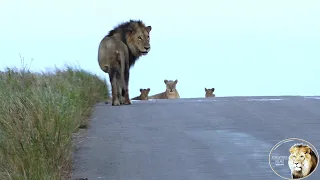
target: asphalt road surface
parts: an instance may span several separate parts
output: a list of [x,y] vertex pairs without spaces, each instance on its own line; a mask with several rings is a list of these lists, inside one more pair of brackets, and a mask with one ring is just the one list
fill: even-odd
[[[210,99],[190,99],[134,101],[132,105],[127,106],[113,107],[109,104],[97,104],[86,137],[75,152],[74,159],[74,172],[73,179],[81,177],[90,180],[219,180],[236,180],[243,179],[247,180],[282,179],[272,171],[269,165],[269,153],[273,146],[280,141],[287,138],[301,138],[311,143],[320,151],[320,97],[301,97],[285,96],[283,97],[218,97]],[[319,167],[307,180],[319,180],[320,172]],[[286,163],[284,169],[288,167]]]

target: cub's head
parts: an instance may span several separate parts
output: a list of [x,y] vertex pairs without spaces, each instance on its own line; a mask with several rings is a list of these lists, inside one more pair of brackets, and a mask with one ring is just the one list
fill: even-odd
[[216,88],[211,88],[209,89],[205,88],[206,95],[207,94],[211,94],[212,95],[215,89]]
[[148,97],[149,91],[150,93],[150,88],[144,89],[141,88],[140,91],[141,95],[140,93],[140,100],[148,100],[149,98]]
[[292,173],[301,173],[305,176],[308,175],[310,170],[312,166],[312,158],[311,154],[312,150],[309,146],[301,144],[296,144],[289,149],[290,154],[288,162],[289,167]]
[[176,93],[176,85],[178,81],[179,80],[172,81],[174,80],[169,80],[165,79],[164,82],[166,85],[166,92],[171,93]]
[[137,57],[143,55],[147,55],[151,48],[150,43],[150,37],[149,35],[152,28],[151,26],[147,26],[141,21],[135,21],[131,20],[128,25],[126,31],[126,38],[127,44],[133,55]]
[[213,96],[213,91],[214,93],[215,88],[208,88],[210,89],[205,88],[205,96],[208,97]]

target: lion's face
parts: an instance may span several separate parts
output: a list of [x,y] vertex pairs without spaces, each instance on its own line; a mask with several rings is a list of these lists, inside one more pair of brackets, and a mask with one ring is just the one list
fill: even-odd
[[311,155],[307,154],[306,154],[302,152],[297,152],[293,154],[292,153],[289,157],[290,165],[291,167],[289,168],[295,171],[301,171],[304,166],[306,162],[311,157],[307,157]]
[[303,169],[308,169],[308,171],[311,167],[311,157],[310,153],[311,149],[309,147],[305,146],[301,147],[294,147],[290,148],[290,154],[288,163],[290,170],[294,172],[294,171],[299,172],[305,170]]
[[164,80],[164,82],[166,85],[166,91],[170,93],[175,93],[176,91],[176,85],[178,81],[178,80],[173,81],[171,80]]
[[135,26],[137,27],[130,28],[129,33],[128,42],[130,43],[129,47],[134,54],[137,55],[147,55],[151,48],[150,43],[150,38],[149,34],[152,28],[151,26],[144,27],[140,26]]
[[216,88],[207,89],[206,87],[205,90],[206,95],[213,95],[213,93],[215,89]]
[[140,91],[141,95],[140,96],[141,100],[148,100],[148,95],[150,91],[150,88],[144,89],[141,88]]

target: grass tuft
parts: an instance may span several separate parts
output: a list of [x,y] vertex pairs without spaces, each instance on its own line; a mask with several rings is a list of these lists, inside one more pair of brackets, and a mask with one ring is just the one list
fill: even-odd
[[94,106],[98,101],[108,99],[106,82],[97,76],[75,67],[67,66],[63,69],[55,68],[54,72],[45,72],[37,73],[31,72],[25,68],[19,70],[12,68],[7,68],[4,72],[0,72],[0,180],[57,180],[64,179],[67,170],[71,170],[72,165],[71,161],[72,149],[72,133],[79,129],[88,127],[88,117],[91,113]]

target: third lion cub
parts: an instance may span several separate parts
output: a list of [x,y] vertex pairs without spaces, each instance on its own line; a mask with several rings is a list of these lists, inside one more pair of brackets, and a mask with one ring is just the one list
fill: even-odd
[[215,88],[211,88],[209,89],[205,88],[205,97],[207,98],[211,97],[215,97],[215,94],[212,93],[215,91]]
[[149,99],[175,99],[180,98],[180,96],[176,88],[176,83],[177,85],[178,80],[173,81],[171,80],[166,80],[165,78],[164,83],[166,84],[166,88],[165,92],[164,92],[157,94],[154,95],[149,97]]

